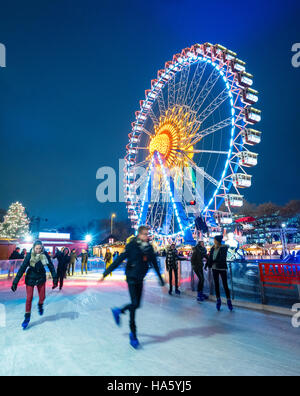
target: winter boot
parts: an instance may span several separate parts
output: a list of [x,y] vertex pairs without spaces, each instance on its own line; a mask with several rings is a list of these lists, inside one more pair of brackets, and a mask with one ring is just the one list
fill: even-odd
[[38,304],[38,312],[41,317],[44,313],[44,311],[43,304]]
[[221,298],[218,298],[217,300],[216,307],[219,312],[221,310],[221,306],[222,302],[221,303]]
[[179,289],[176,289],[175,292],[176,295],[180,295],[181,293]]
[[118,326],[120,326],[121,323],[120,316],[122,312],[121,311],[119,308],[112,308],[111,310],[115,321]]
[[139,343],[139,342],[135,334],[134,333],[130,333],[130,344],[134,349],[138,349],[140,344]]
[[229,298],[227,301],[227,303],[228,307],[231,312],[233,311],[233,307],[232,302]]
[[31,313],[25,313],[25,318],[22,324],[23,330],[25,330],[28,326],[30,321],[31,315]]
[[198,302],[203,302],[205,300],[204,296],[202,292],[198,292],[197,299]]

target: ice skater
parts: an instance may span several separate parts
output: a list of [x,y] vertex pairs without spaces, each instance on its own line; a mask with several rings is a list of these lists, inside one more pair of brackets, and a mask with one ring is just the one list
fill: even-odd
[[211,248],[207,265],[210,268],[212,268],[213,277],[214,279],[215,289],[217,301],[216,307],[218,311],[220,311],[222,302],[221,303],[220,289],[219,278],[221,277],[223,285],[227,299],[227,304],[230,311],[234,310],[233,309],[230,292],[228,285],[227,274],[227,256],[228,246],[222,244],[223,239],[222,235],[217,235],[214,239],[214,246]]
[[104,258],[105,266],[106,270],[111,265],[113,261],[113,257],[112,252],[111,254],[109,247],[108,249],[107,247],[105,256]]
[[208,299],[207,295],[203,293],[204,285],[204,259],[208,260],[209,258],[203,241],[199,241],[195,247],[194,246],[193,251],[191,259],[191,263],[193,271],[194,271],[198,278],[197,299],[197,301],[202,302]]
[[76,249],[72,249],[70,256],[70,262],[68,268],[68,276],[71,276],[71,272],[72,272],[72,276],[74,276],[74,274],[75,264],[77,260],[77,256]]
[[44,311],[43,305],[45,300],[46,284],[46,275],[45,266],[48,266],[53,279],[53,289],[57,287],[57,275],[50,257],[47,252],[45,252],[43,245],[41,241],[36,241],[31,250],[26,256],[14,280],[11,288],[14,293],[16,291],[19,282],[26,270],[27,270],[25,280],[27,298],[26,299],[26,304],[25,317],[22,326],[24,330],[28,327],[31,316],[31,311],[34,289],[35,285],[37,287],[39,296],[38,311],[41,316],[43,315]]
[[152,263],[153,267],[156,272],[162,286],[164,286],[164,281],[161,275],[154,250],[149,241],[148,227],[142,225],[138,230],[138,235],[127,244],[124,252],[119,255],[116,259],[104,272],[100,281],[101,282],[127,258],[126,273],[126,279],[128,286],[131,302],[122,308],[113,308],[112,311],[116,324],[120,326],[120,316],[128,311],[130,314],[130,345],[136,349],[139,347],[139,342],[137,336],[137,330],[135,320],[135,316],[136,310],[140,307],[143,288],[143,281],[149,269],[149,263]]
[[82,249],[82,251],[80,255],[81,259],[81,273],[83,276],[84,269],[87,275],[88,273],[88,267],[87,269],[88,261],[88,252],[84,249]]
[[64,248],[62,252],[61,251],[57,257],[58,263],[57,270],[57,274],[59,282],[59,290],[62,290],[64,282],[70,262],[71,258],[70,256],[70,252],[68,248]]
[[173,274],[174,272],[175,282],[175,294],[179,295],[181,294],[179,289],[178,274],[178,261],[180,261],[187,260],[183,257],[179,256],[174,243],[172,243],[166,254],[166,268],[169,274],[169,295],[172,295],[173,287]]

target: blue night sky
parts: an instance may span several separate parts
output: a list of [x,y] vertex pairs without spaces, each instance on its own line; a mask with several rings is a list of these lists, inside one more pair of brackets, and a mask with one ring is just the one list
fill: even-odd
[[108,217],[115,210],[119,219],[126,217],[125,204],[99,204],[96,199],[96,170],[102,166],[118,167],[118,159],[124,157],[130,126],[145,90],[167,60],[187,46],[208,41],[221,44],[238,53],[238,57],[247,62],[247,71],[254,75],[254,88],[260,92],[258,108],[262,110],[263,121],[257,126],[263,133],[263,141],[256,149],[259,153],[259,165],[250,172],[254,175],[252,188],[244,192],[247,201],[259,203],[271,200],[279,204],[300,198],[299,168],[300,122],[299,96],[300,92],[300,68],[292,68],[291,61],[293,43],[300,42],[300,1],[253,1],[247,2],[154,0],[150,1],[42,0],[12,1],[1,3],[0,26],[0,41],[7,47],[7,68],[0,68],[0,131],[1,153],[0,160],[1,182],[0,207],[7,208],[12,201],[20,200],[32,215],[47,217],[51,225],[58,226],[76,223],[82,225],[92,219]]

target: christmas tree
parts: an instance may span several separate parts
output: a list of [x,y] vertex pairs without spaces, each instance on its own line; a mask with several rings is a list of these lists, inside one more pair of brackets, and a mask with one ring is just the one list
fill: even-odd
[[4,220],[0,225],[0,237],[5,238],[19,238],[24,236],[29,233],[29,225],[30,221],[25,212],[25,209],[21,203],[17,202],[11,204],[4,218]]

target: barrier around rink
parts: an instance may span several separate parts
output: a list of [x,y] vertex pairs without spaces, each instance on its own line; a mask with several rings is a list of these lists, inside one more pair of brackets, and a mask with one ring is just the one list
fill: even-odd
[[[228,281],[233,300],[258,304],[288,308],[300,302],[300,264],[293,264],[277,262],[234,261],[228,263]],[[180,287],[182,291],[196,291],[198,279],[192,270],[190,261],[182,261],[178,263],[179,265],[179,275]],[[22,260],[2,260],[0,263],[0,279],[13,279],[22,263]],[[105,265],[103,258],[89,258],[88,263],[88,272],[92,273],[103,272]],[[214,285],[211,270],[204,271],[205,282],[204,293],[214,296]],[[75,275],[81,275],[81,261],[79,258],[75,264]],[[165,272],[165,257],[159,257],[159,261],[161,272]],[[57,260],[53,260],[54,266],[57,267]],[[46,268],[49,276],[48,268]]]
[[[266,306],[267,305],[283,308],[288,308],[300,302],[300,284],[299,280],[300,268],[300,264],[270,263],[265,262],[261,263],[252,261],[235,261],[233,262],[228,262],[228,282],[233,300],[249,303],[257,304]],[[183,261],[178,263],[179,267],[179,277],[181,290],[186,291],[196,291],[198,281],[197,277],[192,270],[190,261]],[[214,284],[211,269],[204,272],[205,281],[204,292],[214,297]],[[165,258],[160,258],[161,267],[165,269]],[[270,271],[273,271],[274,278],[270,278]],[[266,282],[266,280],[276,280],[275,283]],[[221,291],[222,297],[225,297],[222,286]],[[262,276],[262,268],[264,272]]]
[[[13,279],[16,275],[19,269],[22,264],[23,260],[0,260],[0,279]],[[103,258],[89,258],[87,268],[89,272],[99,272],[105,269],[105,265]],[[76,274],[81,273],[81,260],[79,259],[75,262],[74,271]],[[56,259],[54,259],[53,262],[55,268],[57,269],[57,264],[58,264]],[[46,267],[46,271],[50,276],[49,272],[48,267]]]

